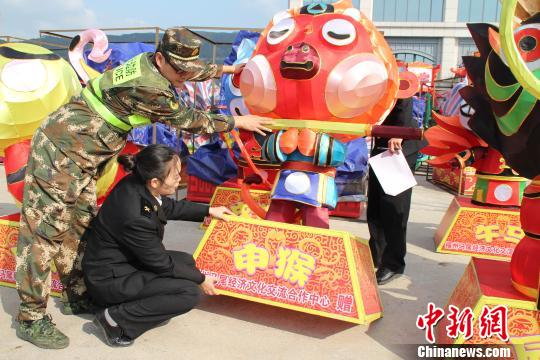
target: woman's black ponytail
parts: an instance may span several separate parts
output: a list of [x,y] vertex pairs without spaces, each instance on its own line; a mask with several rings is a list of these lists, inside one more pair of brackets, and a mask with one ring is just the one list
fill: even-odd
[[163,180],[167,177],[169,169],[167,165],[172,160],[179,155],[175,151],[166,145],[158,144],[154,144],[146,147],[135,155],[120,155],[118,158],[118,162],[123,166],[125,170],[137,174],[141,180],[145,183],[153,178],[157,178]]
[[125,171],[130,172],[130,173],[134,171],[136,167],[136,156],[132,154],[121,154],[123,155],[119,155],[117,161],[121,164]]

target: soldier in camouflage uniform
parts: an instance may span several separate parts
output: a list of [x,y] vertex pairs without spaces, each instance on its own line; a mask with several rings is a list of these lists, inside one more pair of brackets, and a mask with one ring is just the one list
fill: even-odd
[[81,262],[85,245],[80,239],[96,212],[96,179],[106,162],[120,152],[132,127],[159,121],[195,133],[208,133],[229,131],[236,127],[259,132],[270,130],[265,127],[270,120],[254,116],[233,117],[213,114],[179,106],[173,86],[178,87],[184,81],[202,81],[225,72],[239,72],[240,68],[209,65],[199,61],[200,41],[192,38],[186,29],[174,28],[166,31],[156,53],[143,53],[91,81],[79,96],[49,116],[35,133],[26,173],[17,252],[16,280],[21,303],[18,316],[17,336],[42,348],[63,348],[68,346],[69,338],[56,328],[46,310],[51,284],[51,260],[54,260],[63,285],[63,312],[69,314],[91,312],[81,271]]

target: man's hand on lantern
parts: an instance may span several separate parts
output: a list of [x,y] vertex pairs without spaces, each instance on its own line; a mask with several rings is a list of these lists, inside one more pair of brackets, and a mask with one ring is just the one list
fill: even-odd
[[271,118],[262,117],[254,115],[245,115],[243,116],[234,116],[235,123],[235,127],[249,131],[258,133],[264,136],[266,132],[271,132],[272,130],[266,126],[274,124]]
[[388,147],[391,153],[395,153],[399,152],[402,148],[402,143],[403,139],[397,138],[391,138],[388,142]]
[[228,65],[223,65],[222,70],[222,74],[234,74],[236,75],[241,73],[244,68],[246,64],[244,63],[240,64]]
[[234,64],[233,67],[233,74],[240,74],[244,68],[246,64],[247,63],[243,63],[239,64]]

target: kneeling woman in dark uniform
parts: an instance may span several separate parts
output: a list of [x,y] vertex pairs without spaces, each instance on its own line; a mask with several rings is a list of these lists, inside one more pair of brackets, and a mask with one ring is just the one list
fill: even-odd
[[217,279],[203,275],[196,267],[192,255],[182,252],[166,250],[163,244],[164,226],[168,220],[202,221],[207,214],[220,218],[232,213],[224,207],[213,208],[183,200],[175,201],[166,196],[174,193],[180,181],[180,159],[174,151],[164,145],[150,145],[134,156],[121,157],[118,161],[133,173],[124,178],[109,194],[87,234],[87,245],[83,262],[85,281],[93,301],[106,309],[97,313],[94,323],[102,330],[109,346],[127,346],[146,331],[171,318],[189,311],[199,302],[200,288],[208,295],[216,295],[214,285]]

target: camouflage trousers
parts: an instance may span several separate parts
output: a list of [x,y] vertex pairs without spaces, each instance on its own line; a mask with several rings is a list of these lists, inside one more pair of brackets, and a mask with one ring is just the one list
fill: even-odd
[[85,245],[81,239],[91,220],[97,214],[95,180],[90,174],[86,173],[61,151],[38,129],[32,140],[32,149],[27,167],[17,249],[16,276],[17,288],[21,301],[18,320],[38,320],[44,316],[51,288],[51,261],[55,262],[63,287],[63,302],[74,302],[86,298],[86,287],[83,280],[81,263]]

